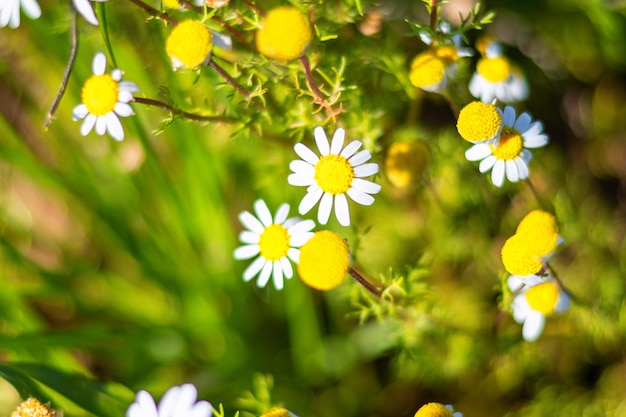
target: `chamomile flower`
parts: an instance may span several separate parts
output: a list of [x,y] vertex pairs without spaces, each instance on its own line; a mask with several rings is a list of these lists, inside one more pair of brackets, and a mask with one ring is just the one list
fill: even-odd
[[82,90],[82,103],[73,108],[73,119],[76,121],[84,119],[80,129],[81,134],[85,136],[95,127],[97,135],[103,135],[106,131],[116,140],[120,141],[124,139],[124,130],[118,117],[127,117],[134,114],[129,102],[133,100],[133,93],[140,90],[135,83],[121,80],[123,73],[120,69],[114,69],[110,74],[106,74],[106,56],[102,53],[97,53],[94,57],[92,64],[93,75],[84,83]]
[[41,9],[37,1],[38,0],[0,0],[0,27],[4,27],[8,26],[12,28],[17,28],[20,24],[20,9],[23,9],[25,15],[32,19],[38,19],[41,15]]
[[283,61],[291,61],[304,55],[305,51],[313,37],[313,33],[308,18],[298,9],[291,6],[279,6],[270,10],[263,19],[259,28],[256,33],[255,38],[257,49],[264,56],[271,59]]
[[93,25],[98,25],[98,21],[96,17],[92,6],[89,1],[101,2],[105,2],[107,0],[72,0],[73,5],[77,12],[89,23]]
[[273,218],[264,200],[258,199],[254,204],[255,216],[247,211],[240,213],[239,218],[241,222],[246,229],[240,233],[239,238],[244,245],[234,250],[234,258],[240,260],[249,259],[259,255],[248,267],[244,272],[243,279],[247,282],[251,280],[258,274],[257,286],[262,288],[266,286],[272,275],[275,288],[280,291],[283,287],[283,277],[290,279],[293,275],[293,269],[289,259],[296,263],[299,261],[300,252],[297,248],[306,243],[314,234],[310,231],[316,226],[312,220],[300,220],[296,218],[287,218],[289,211],[289,204],[281,205]]
[[491,102],[495,99],[506,103],[510,103],[525,100],[528,96],[528,85],[524,76],[520,69],[501,54],[501,47],[495,43],[491,43],[486,46],[484,56],[478,61],[475,73],[470,80],[469,87],[470,93],[475,97],[486,103]]
[[350,267],[350,255],[347,242],[341,236],[334,232],[326,230],[318,231],[300,248],[300,257],[297,267],[298,273],[302,281],[309,286],[318,290],[327,291],[335,288],[343,282]]
[[457,122],[457,129],[462,138],[467,141],[473,143],[491,143],[497,141],[502,129],[502,114],[495,105],[476,101],[475,101],[468,104],[460,111]]
[[126,412],[126,417],[160,417],[181,416],[204,417],[211,417],[213,412],[212,405],[206,401],[197,401],[197,388],[193,385],[189,383],[179,386],[175,386],[167,390],[157,406],[152,396],[147,392],[143,390],[137,392],[135,400],[128,408]]
[[529,176],[529,169],[528,164],[532,156],[531,152],[526,148],[537,148],[545,146],[549,140],[547,135],[543,133],[542,123],[538,121],[533,122],[529,113],[523,113],[517,118],[513,107],[507,106],[501,114],[503,126],[496,143],[478,143],[466,151],[465,156],[469,161],[480,161],[479,169],[482,174],[491,170],[491,181],[498,187],[503,186],[505,175],[509,181],[514,182],[525,179]]
[[511,305],[513,316],[515,321],[523,325],[522,334],[524,340],[531,342],[536,341],[544,329],[546,316],[556,313],[561,313],[565,311],[569,308],[569,297],[550,275],[545,278],[534,275],[529,277],[521,277],[513,275],[508,278],[507,283],[511,291],[516,294]]
[[400,141],[392,144],[388,150],[384,165],[386,176],[390,183],[396,187],[402,189],[406,189],[417,184],[421,179],[430,159],[430,153],[429,149],[424,143],[416,141]]
[[34,398],[28,398],[18,406],[12,414],[11,417],[56,417],[57,414],[55,410],[41,403],[38,399]]
[[232,46],[232,41],[229,37],[209,29],[205,24],[197,20],[192,19],[188,19],[177,24],[167,37],[166,44],[166,52],[170,58],[174,70],[181,68],[193,69],[210,62],[212,49],[214,45],[226,50],[230,50]]
[[444,405],[436,402],[432,402],[424,405],[417,411],[414,417],[463,417],[463,414],[460,412],[454,412],[454,408],[450,405]]
[[294,172],[288,176],[288,183],[295,186],[307,186],[307,192],[299,206],[299,214],[307,214],[319,201],[318,222],[325,225],[328,221],[333,205],[336,217],[340,224],[344,226],[350,226],[350,215],[346,194],[354,201],[359,204],[369,206],[375,201],[371,194],[376,194],[381,190],[381,186],[364,178],[378,173],[380,167],[375,163],[364,163],[372,157],[368,150],[357,151],[363,144],[358,140],[354,140],[344,147],[345,131],[341,128],[337,129],[330,144],[322,127],[318,127],[313,131],[316,143],[321,156],[316,155],[311,149],[300,142],[293,147],[302,160],[295,160],[290,163],[290,169]]

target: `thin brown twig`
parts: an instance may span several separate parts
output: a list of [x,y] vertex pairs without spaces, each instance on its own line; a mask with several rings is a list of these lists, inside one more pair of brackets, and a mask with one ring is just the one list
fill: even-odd
[[128,0],[138,6],[148,13],[154,17],[160,18],[160,19],[173,26],[176,26],[179,22],[170,16],[165,12],[160,11],[149,5],[140,0]]
[[253,1],[247,0],[243,0],[244,4],[245,3],[251,8],[258,14],[265,18],[266,14],[266,13],[252,2]]
[[437,25],[438,1],[436,0],[431,0],[431,5],[430,22],[430,26],[433,31],[437,31]]
[[223,78],[224,78],[226,82],[232,86],[242,95],[246,98],[246,100],[250,101],[255,104],[258,108],[262,109],[261,105],[257,101],[253,100],[250,93],[242,86],[238,83],[220,66],[216,63],[214,59],[211,58],[208,64]]
[[70,31],[71,33],[71,45],[72,45],[69,58],[65,69],[57,95],[49,110],[48,114],[44,123],[44,129],[47,130],[52,121],[54,115],[63,96],[76,59],[79,44],[79,40],[77,30],[77,14],[74,10],[72,14]]
[[382,294],[380,290],[374,286],[368,281],[364,278],[355,270],[351,267],[350,267],[347,273],[351,276],[369,292],[379,298],[380,298]]
[[149,98],[133,97],[134,102],[142,104],[161,108],[177,116],[183,117],[190,120],[201,122],[215,122],[234,123],[239,122],[235,119],[223,116],[208,116],[196,114],[181,110],[171,105],[161,101]]
[[334,120],[336,116],[342,112],[342,107],[337,111],[335,111],[326,99],[326,98],[317,85],[314,79],[311,68],[310,62],[305,53],[299,58],[304,68],[306,80],[309,87],[315,98],[314,103],[319,105],[325,109],[328,113],[330,117]]

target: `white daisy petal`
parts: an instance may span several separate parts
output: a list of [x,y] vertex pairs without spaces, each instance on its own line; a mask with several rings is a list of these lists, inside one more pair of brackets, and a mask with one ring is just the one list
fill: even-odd
[[333,136],[333,137],[330,150],[330,154],[333,154],[338,155],[342,149],[344,143],[345,135],[345,130],[341,128],[338,128],[335,132]]
[[524,146],[527,148],[537,148],[542,147],[548,144],[549,140],[548,136],[544,134],[542,135],[524,136]]
[[492,181],[495,186],[500,187],[502,186],[504,182],[505,170],[505,166],[504,161],[500,160],[497,160],[494,165],[492,170],[491,177]]
[[256,233],[252,232],[248,230],[243,230],[239,235],[239,239],[242,243],[249,244],[258,244],[260,237],[260,235]]
[[358,149],[362,146],[362,144],[359,140],[355,140],[351,142],[341,151],[340,155],[347,159],[348,159],[355,154]]
[[289,166],[290,170],[299,175],[313,178],[315,171],[315,167],[307,162],[303,160],[292,160]]
[[515,160],[507,160],[506,162],[505,160],[505,165],[506,177],[512,182],[517,182],[519,179],[519,175],[518,171],[517,166],[514,161]]
[[314,179],[312,175],[307,175],[299,173],[294,173],[296,174],[290,174],[288,177],[288,184],[296,186],[309,186],[313,184],[315,180]]
[[274,217],[274,223],[277,224],[283,224],[286,220],[288,216],[289,212],[290,209],[289,204],[283,203],[278,209]]
[[491,150],[490,146],[486,144],[481,143],[474,145],[465,152],[465,158],[470,161],[477,161],[482,160],[491,154]]
[[540,121],[536,121],[532,123],[531,123],[527,130],[520,132],[525,136],[532,136],[541,134],[543,130],[543,125]]
[[186,415],[189,417],[211,417],[213,409],[212,405],[206,401],[200,401],[194,405],[192,410]]
[[81,103],[73,108],[72,115],[73,120],[76,121],[80,120],[86,117],[89,113],[87,106]]
[[318,189],[314,192],[308,192],[302,200],[300,204],[298,209],[300,214],[305,214],[309,212],[321,198],[324,192],[320,189]]
[[299,263],[300,251],[299,249],[294,248],[290,248],[288,251],[288,256],[293,262],[297,264]]
[[154,400],[150,394],[143,390],[139,390],[136,395],[135,400],[128,409],[126,413],[126,417],[158,417],[158,410]]
[[273,270],[273,279],[274,285],[277,290],[282,290],[283,288],[283,279],[282,264],[278,261],[274,261],[272,266]]
[[323,193],[320,203],[318,211],[318,222],[324,226],[328,221],[333,204],[333,195],[328,193]]
[[308,219],[306,220],[300,221],[287,229],[287,231],[289,235],[290,236],[294,237],[302,233],[308,232],[312,230],[315,226],[315,222],[312,220]]
[[371,181],[358,178],[354,178],[352,182],[352,188],[356,189],[362,192],[369,194],[375,194],[381,191],[382,187],[378,184]]
[[329,143],[326,135],[322,127],[317,126],[314,130],[314,135],[317,146],[319,151],[322,156],[328,155],[330,151]]
[[259,256],[252,262],[244,272],[243,277],[244,281],[247,282],[253,278],[262,270],[265,265],[267,261],[263,257]]
[[528,178],[529,174],[529,172],[528,165],[520,158],[516,158],[514,161],[515,165],[516,164],[519,175],[519,179],[524,179]]
[[293,276],[293,268],[288,258],[286,257],[282,257],[279,261],[281,265],[284,277],[288,279],[292,278]]
[[362,150],[355,155],[349,158],[348,161],[353,167],[360,165],[365,162],[371,158],[371,153],[367,150]]
[[294,247],[299,247],[303,245],[314,236],[314,232],[305,232],[296,235],[290,238],[290,245]]
[[118,116],[123,117],[128,117],[134,115],[134,112],[131,106],[127,104],[122,102],[117,102],[114,108],[114,111]]
[[128,92],[130,93],[139,92],[140,90],[137,84],[133,82],[127,81],[121,81],[117,84],[119,85],[120,91]]
[[[107,129],[109,133],[115,140],[120,141],[124,140],[124,132],[123,127],[118,117],[114,112],[111,112],[106,115],[101,117],[106,120]],[[96,124],[96,128],[98,127]]]
[[295,152],[299,156],[305,161],[314,166],[319,161],[319,157],[310,149],[305,145],[301,143],[297,143],[294,147]]
[[490,155],[488,156],[482,160],[479,166],[479,172],[484,173],[488,171],[493,167],[497,160],[496,156]]
[[158,409],[159,411],[159,417],[174,417],[177,406],[178,401],[182,393],[182,388],[177,386],[169,389],[163,396],[159,403]]
[[37,1],[35,0],[21,0],[21,6],[24,12],[28,17],[32,19],[36,19],[40,17],[41,15],[41,9]]
[[173,409],[174,413],[173,413],[172,417],[177,417],[181,415],[188,415],[190,411],[195,403],[197,398],[197,390],[193,384],[188,383],[180,386],[180,392],[176,403]]
[[110,75],[114,80],[118,82],[118,86],[119,86],[119,82],[121,79],[123,75],[123,71],[117,68],[116,68],[112,70]]
[[255,217],[247,211],[242,211],[238,217],[243,226],[259,235],[264,232],[264,225]]
[[337,194],[334,198],[335,215],[339,223],[343,226],[350,226],[350,216],[348,203],[347,199],[344,194]]
[[523,337],[526,341],[531,342],[536,341],[541,334],[545,325],[545,316],[538,312],[534,312],[528,316],[524,322],[522,332]]
[[272,224],[272,216],[270,211],[266,204],[262,199],[259,199],[254,202],[253,206],[257,217],[264,226],[268,226]]
[[72,0],[74,6],[78,13],[82,15],[85,20],[89,23],[93,25],[98,25],[98,22],[93,10],[92,6],[88,0]]
[[354,169],[354,173],[355,177],[367,177],[375,174],[379,172],[379,167],[377,163],[366,163],[368,164],[363,164],[355,167]]
[[350,188],[347,192],[348,195],[352,200],[361,205],[368,206],[374,203],[375,199],[372,196],[354,188]]
[[519,132],[523,132],[527,130],[529,127],[532,119],[528,113],[524,112],[519,117],[516,121],[513,127],[515,129]]
[[128,103],[132,101],[134,101],[134,97],[132,93],[132,92],[120,89],[118,96],[118,103]]
[[518,157],[519,158],[523,160],[526,164],[528,164],[532,158],[532,154],[529,150],[525,149],[523,149],[521,153]]
[[239,260],[243,260],[252,258],[260,253],[260,248],[258,244],[250,244],[248,245],[240,246],[234,250],[233,255],[235,259]]
[[88,114],[85,118],[81,126],[80,131],[80,132],[82,136],[86,136],[93,128],[96,123],[97,119],[96,115]]
[[103,53],[99,52],[94,56],[94,58],[92,64],[92,71],[94,75],[103,75],[106,69],[106,57]]
[[570,300],[569,296],[562,290],[559,289],[559,295],[558,297],[556,306],[554,307],[554,311],[560,313],[564,312],[565,311],[569,308]]
[[266,262],[261,272],[257,281],[257,287],[262,288],[266,286],[270,279],[273,268],[273,263],[270,261],[266,261]]
[[503,118],[502,122],[504,126],[514,126],[515,121],[516,113],[514,108],[510,106],[506,106],[502,114]]

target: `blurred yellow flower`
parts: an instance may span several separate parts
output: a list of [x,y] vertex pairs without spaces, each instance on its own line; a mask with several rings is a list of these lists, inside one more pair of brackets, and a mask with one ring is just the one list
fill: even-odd
[[305,15],[295,7],[287,6],[280,6],[273,9],[268,12],[256,33],[256,45],[259,52],[263,55],[271,59],[285,61],[289,61],[298,58],[304,54],[306,49],[313,37],[313,33],[309,22]]
[[402,189],[407,188],[415,184],[420,180],[427,165],[430,156],[430,152],[427,146],[421,142],[414,141],[410,142],[396,142],[391,145],[387,153],[385,161],[385,173],[388,180],[395,186]]
[[12,417],[56,417],[56,411],[52,409],[41,403],[38,399],[34,398],[29,398],[21,403],[12,414]]
[[341,236],[334,232],[326,230],[318,232],[305,244],[300,249],[300,258],[297,268],[300,277],[304,283],[313,288],[324,291],[333,289],[342,283],[348,272],[350,261],[350,257],[347,243]]

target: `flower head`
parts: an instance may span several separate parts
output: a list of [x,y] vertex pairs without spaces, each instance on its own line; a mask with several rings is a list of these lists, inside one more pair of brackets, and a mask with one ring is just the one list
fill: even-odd
[[25,15],[32,19],[38,19],[41,15],[41,9],[37,1],[38,0],[2,0],[0,3],[0,27],[4,27],[8,26],[12,28],[17,28],[20,24],[20,8],[24,10]]
[[21,403],[12,414],[11,417],[56,417],[56,411],[41,403],[38,399],[34,398],[29,398]]
[[290,163],[290,169],[294,172],[287,177],[289,184],[297,186],[308,186],[307,193],[299,205],[299,214],[304,214],[311,210],[316,203],[321,200],[318,215],[318,221],[322,224],[327,224],[334,202],[336,218],[342,226],[350,226],[350,216],[346,194],[354,201],[362,205],[372,205],[375,199],[370,195],[378,193],[381,189],[380,185],[362,178],[378,173],[379,168],[377,163],[364,163],[371,158],[370,152],[366,150],[358,151],[362,144],[359,140],[352,141],[344,148],[345,131],[341,128],[337,129],[330,144],[322,127],[317,127],[314,131],[315,140],[321,156],[317,155],[302,143],[295,144],[294,150],[303,160],[295,160]]
[[516,294],[511,305],[513,316],[516,322],[523,324],[522,335],[525,340],[531,342],[537,340],[541,334],[545,325],[545,317],[553,313],[561,313],[565,311],[569,308],[569,297],[551,276],[544,278],[534,275],[527,277],[521,277],[513,275],[508,278],[507,283],[511,291]]
[[385,174],[389,181],[395,186],[402,189],[407,188],[417,183],[420,179],[427,165],[430,156],[430,152],[427,146],[421,142],[413,141],[394,142],[388,150],[385,162]]
[[501,131],[503,122],[502,117],[502,113],[493,105],[475,101],[467,105],[460,111],[457,122],[457,129],[462,138],[469,142],[475,143],[490,142],[495,141],[498,137]]
[[280,407],[273,407],[262,414],[260,417],[297,417],[297,416],[288,410],[284,408]]
[[166,44],[166,52],[170,58],[174,69],[182,68],[193,69],[210,62],[213,45],[226,49],[231,49],[231,42],[230,38],[209,29],[206,25],[199,21],[192,19],[188,19],[177,24],[167,37]]
[[414,417],[463,417],[463,414],[459,412],[454,412],[452,405],[444,405],[436,402],[432,402],[424,405],[417,411]]
[[97,53],[94,57],[92,64],[93,75],[84,83],[82,90],[82,103],[73,108],[73,117],[75,121],[84,119],[80,132],[85,137],[94,127],[97,134],[102,135],[107,131],[116,140],[123,140],[124,136],[123,128],[118,117],[127,117],[134,114],[129,102],[133,100],[133,93],[140,90],[135,83],[121,80],[123,73],[120,69],[115,69],[109,74],[105,74],[106,64],[106,56],[102,53]]
[[507,103],[525,100],[528,95],[528,86],[525,78],[519,68],[512,64],[506,57],[502,56],[502,49],[500,45],[491,41],[483,41],[477,48],[484,56],[478,61],[476,70],[471,79],[469,85],[469,89],[472,95],[484,102],[492,102],[494,98]]
[[512,107],[507,106],[502,113],[503,126],[497,142],[491,143],[478,143],[466,151],[465,156],[470,161],[481,161],[479,168],[480,172],[485,173],[492,169],[491,176],[492,183],[498,187],[503,185],[505,176],[512,182],[516,182],[529,176],[529,169],[528,164],[532,156],[531,152],[526,148],[537,148],[545,146],[548,142],[548,136],[543,133],[543,127],[540,121],[533,122],[529,113],[522,113],[517,119],[515,111]]
[[283,276],[290,279],[293,275],[293,269],[289,260],[298,263],[300,252],[297,248],[306,243],[314,234],[310,231],[316,226],[312,220],[301,221],[296,218],[288,219],[289,205],[285,204],[281,205],[273,218],[264,201],[260,199],[254,202],[254,209],[257,217],[246,211],[240,213],[239,218],[246,229],[240,233],[239,238],[244,245],[237,248],[234,252],[235,259],[248,259],[259,255],[248,267],[244,272],[243,279],[247,282],[260,273],[257,283],[257,287],[265,287],[273,274],[274,286],[280,291],[283,287]]
[[304,54],[309,44],[313,37],[311,26],[307,18],[301,11],[294,7],[290,6],[279,6],[269,11],[261,23],[261,27],[257,30],[255,39],[257,48],[260,53],[270,59],[285,61],[290,61],[300,57]]
[[350,262],[350,256],[347,243],[341,236],[334,232],[326,230],[318,232],[305,244],[300,248],[300,259],[297,265],[298,273],[303,282],[309,286],[316,289],[325,291],[333,289],[342,283],[348,273]]
[[210,403],[206,401],[197,401],[197,390],[194,385],[188,383],[180,386],[175,386],[167,390],[161,399],[157,407],[153,398],[148,392],[142,390],[137,392],[135,400],[129,407],[126,413],[126,417],[172,417],[179,416],[212,417],[212,407]]

